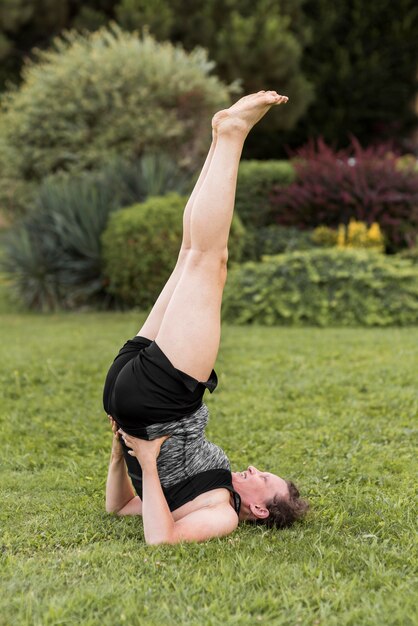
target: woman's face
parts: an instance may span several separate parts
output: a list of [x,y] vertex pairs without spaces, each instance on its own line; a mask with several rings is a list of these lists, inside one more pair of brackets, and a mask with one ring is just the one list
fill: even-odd
[[232,481],[234,489],[239,493],[244,504],[248,505],[253,504],[264,506],[276,496],[280,498],[287,499],[289,495],[288,485],[284,479],[276,475],[269,472],[264,472],[259,470],[253,466],[249,466],[246,471],[238,472],[232,472]]

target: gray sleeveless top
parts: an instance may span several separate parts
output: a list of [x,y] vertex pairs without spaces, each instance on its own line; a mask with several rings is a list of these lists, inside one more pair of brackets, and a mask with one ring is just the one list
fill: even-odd
[[222,469],[230,471],[230,463],[224,451],[218,446],[207,440],[205,433],[205,428],[208,422],[209,414],[206,404],[204,403],[192,414],[180,420],[148,426],[146,428],[149,440],[169,434],[170,438],[163,443],[157,462],[157,466],[161,484],[167,488],[185,479],[206,471],[214,469]]

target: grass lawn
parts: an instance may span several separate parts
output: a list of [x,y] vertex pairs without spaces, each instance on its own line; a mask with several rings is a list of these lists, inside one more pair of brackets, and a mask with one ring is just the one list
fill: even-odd
[[219,386],[214,395],[204,395],[212,416],[207,436],[226,450],[234,469],[245,469],[249,463],[294,479],[313,506],[309,520],[283,532],[243,525],[232,536],[202,544],[148,547],[143,542],[141,518],[118,518],[104,512],[104,491],[111,435],[101,404],[102,385],[107,368],[121,344],[138,331],[143,314],[64,314],[45,316],[5,313],[0,318],[2,329],[0,370],[1,382],[1,570],[0,625],[81,625],[250,625],[254,624],[332,626],[415,625],[414,610],[414,475],[416,471],[414,441],[417,413],[418,329],[296,329],[225,326],[217,366]]

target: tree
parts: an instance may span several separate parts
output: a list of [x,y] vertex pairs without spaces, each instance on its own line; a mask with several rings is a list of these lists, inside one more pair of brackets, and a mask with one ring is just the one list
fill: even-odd
[[106,24],[115,17],[114,8],[118,0],[0,0],[0,91],[6,88],[8,83],[20,83],[19,73],[21,69],[24,57],[31,55],[32,47],[43,48],[48,47],[52,38],[58,35],[64,29],[72,29],[94,31]]
[[350,0],[337,4],[331,0],[307,0],[304,10],[312,26],[312,38],[306,49],[302,66],[307,76],[315,86],[315,98],[295,133],[291,137],[292,143],[298,145],[309,137],[322,136],[340,146],[346,146],[349,142],[349,133],[356,135],[363,144],[390,139],[398,143],[403,139],[405,148],[409,148],[405,139],[416,124],[417,119],[413,106],[418,84],[417,75],[418,8],[413,0],[366,2],[362,0]]
[[192,164],[204,153],[210,133],[210,119],[214,112],[228,104],[230,90],[211,73],[213,66],[201,48],[187,54],[181,47],[168,43],[160,44],[147,34],[140,38],[135,34],[125,33],[115,25],[110,29],[102,29],[93,34],[83,36],[72,31],[56,41],[50,50],[37,53],[36,60],[25,65],[22,86],[4,95],[0,121],[0,198],[5,202],[19,202],[22,209],[33,190],[46,176],[60,172],[78,173],[101,168],[116,156],[131,161],[149,151],[157,149],[176,156],[177,161],[186,166]]
[[124,29],[141,31],[146,27],[158,39],[181,43],[189,52],[198,45],[206,48],[220,78],[230,83],[238,79],[244,92],[270,87],[283,91],[290,97],[290,105],[274,112],[253,131],[246,143],[244,156],[258,158],[284,156],[284,143],[296,147],[306,142],[309,137],[321,135],[340,146],[348,145],[349,133],[355,134],[364,144],[381,139],[393,139],[406,149],[415,148],[408,140],[418,120],[412,104],[417,91],[417,70],[418,10],[413,0],[367,2],[363,0],[351,0],[336,3],[330,0],[190,0],[35,0],[0,0],[0,91],[8,78],[18,83],[22,57],[30,54],[33,46],[43,47],[64,28],[95,30],[110,20],[117,20]]
[[181,42],[189,51],[197,45],[207,48],[209,55],[216,63],[216,71],[223,80],[229,83],[236,81],[245,93],[271,88],[288,95],[293,105],[275,110],[253,130],[246,144],[244,156],[257,155],[257,144],[261,142],[273,155],[275,143],[280,139],[280,133],[293,128],[304,113],[312,100],[313,92],[312,86],[301,70],[301,65],[304,47],[309,38],[309,33],[302,10],[304,0],[228,0],[214,0],[210,2],[203,0],[159,0],[155,3],[148,3],[143,0],[122,0],[114,10],[126,28],[141,28],[146,24],[157,37],[168,37],[175,42]]
[[54,34],[58,34],[60,30],[67,26],[70,18],[70,0],[1,0],[0,5],[0,86],[4,87],[7,81],[17,82],[20,69],[24,55],[28,53],[33,46],[41,46],[47,43]]

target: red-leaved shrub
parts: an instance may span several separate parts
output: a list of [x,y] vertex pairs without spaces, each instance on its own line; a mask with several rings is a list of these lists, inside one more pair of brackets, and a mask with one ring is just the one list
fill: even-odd
[[294,153],[293,163],[297,176],[295,182],[287,187],[275,188],[271,195],[272,219],[281,225],[295,226],[301,229],[313,228],[323,224],[335,228],[340,224],[348,224],[351,218],[370,224],[378,222],[384,234],[387,252],[395,252],[403,248],[414,246],[418,232],[418,175],[413,167],[397,167],[397,156],[385,146],[363,148],[356,139],[352,138],[350,147],[344,150],[335,151],[321,139],[315,143],[311,142]]

